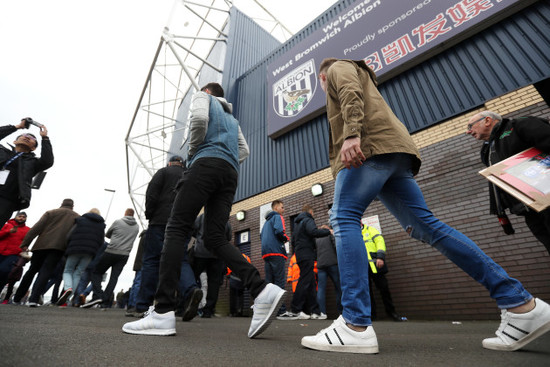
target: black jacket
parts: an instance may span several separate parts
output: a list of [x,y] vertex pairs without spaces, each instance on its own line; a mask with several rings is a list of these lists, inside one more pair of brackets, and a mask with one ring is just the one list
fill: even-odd
[[[209,250],[208,250],[205,244],[204,229],[204,214],[200,214],[196,219],[194,225],[194,235],[196,239],[194,253],[194,257],[203,258],[218,258]],[[231,241],[232,233],[232,227],[228,221],[225,228],[225,238],[228,242]]]
[[86,213],[83,215],[75,219],[75,224],[68,238],[68,245],[65,253],[66,255],[79,254],[85,254],[95,256],[104,241],[105,227],[104,217],[94,213]]
[[309,212],[303,212],[298,215],[294,222],[294,229],[292,239],[294,246],[297,262],[308,260],[316,260],[315,246],[316,248],[315,238],[322,237],[330,235],[330,230],[317,228],[315,221]]
[[[482,146],[481,153],[482,162],[487,166],[495,164],[509,157],[529,148],[534,147],[546,153],[550,153],[550,124],[545,120],[535,117],[522,117],[515,119],[504,119],[493,127],[489,140]],[[523,214],[526,209],[525,205],[510,195],[497,188],[496,190],[499,196],[502,210],[508,207],[513,214]],[[495,191],[490,183],[490,210],[491,214],[498,214],[498,210],[495,198]]]
[[[54,162],[52,147],[49,139],[46,138],[41,140],[41,155],[38,159],[33,152],[23,154],[17,159],[18,191],[18,198],[6,198],[17,204],[17,210],[29,207],[31,198],[31,186],[33,177],[38,173],[51,167]],[[16,155],[16,151],[0,146],[0,169],[12,157]],[[0,127],[0,140],[18,130],[12,125]],[[0,197],[2,191],[0,186]]]
[[182,177],[184,170],[183,166],[173,165],[171,166],[163,167],[156,172],[149,183],[146,193],[145,215],[148,220],[150,225],[166,225],[171,212],[172,206],[176,196],[175,186]]

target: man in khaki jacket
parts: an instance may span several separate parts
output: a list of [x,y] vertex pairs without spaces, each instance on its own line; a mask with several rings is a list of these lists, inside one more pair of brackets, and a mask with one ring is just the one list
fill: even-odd
[[41,295],[43,294],[48,281],[65,252],[67,245],[67,235],[73,226],[79,214],[73,211],[74,203],[72,199],[64,199],[60,208],[47,211],[33,227],[29,230],[20,246],[25,252],[36,236],[39,236],[32,248],[33,254],[30,267],[24,275],[14,296],[13,302],[18,305],[29,288],[36,274],[38,275],[28,301],[28,306],[33,307],[37,306]]
[[319,70],[320,85],[327,96],[327,114],[330,128],[329,143],[329,156],[333,175],[336,179],[331,221],[335,235],[342,291],[343,314],[328,328],[315,335],[302,338],[302,346],[318,350],[359,353],[378,353],[378,342],[372,326],[368,279],[367,256],[361,234],[361,215],[376,196],[396,218],[410,236],[429,244],[446,256],[469,275],[488,289],[502,312],[502,321],[495,338],[485,339],[482,344],[484,348],[509,351],[518,349],[550,330],[550,306],[540,299],[536,299],[524,289],[520,282],[512,278],[469,238],[437,219],[427,207],[420,189],[414,178],[420,167],[419,153],[405,127],[393,113],[378,91],[375,74],[363,61],[341,60],[330,58],[322,61]]

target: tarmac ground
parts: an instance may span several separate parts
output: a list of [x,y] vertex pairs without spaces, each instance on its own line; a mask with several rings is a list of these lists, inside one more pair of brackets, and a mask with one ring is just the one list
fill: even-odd
[[296,366],[457,366],[526,366],[530,367],[550,366],[550,332],[516,352],[502,352],[487,350],[481,347],[482,339],[493,336],[498,326],[498,321],[465,321],[458,323],[447,321],[411,321],[398,323],[391,321],[376,321],[374,327],[378,338],[380,354],[374,355],[322,352],[305,349],[300,344],[301,337],[311,335],[330,325],[331,320],[318,320],[274,321],[266,331],[255,339],[248,339],[247,334],[251,318],[215,317],[210,319],[196,318],[189,322],[177,321],[177,335],[165,337],[128,335],[121,331],[122,324],[135,319],[126,317],[123,309],[87,309],[48,307],[29,308],[24,306],[0,305],[0,366],[131,366]]

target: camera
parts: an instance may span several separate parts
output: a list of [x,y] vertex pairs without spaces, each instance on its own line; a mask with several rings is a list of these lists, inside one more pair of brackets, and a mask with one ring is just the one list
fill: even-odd
[[38,128],[42,128],[43,125],[41,124],[29,117],[21,119],[25,121],[25,128],[27,128],[27,130],[30,126],[31,125],[37,126]]

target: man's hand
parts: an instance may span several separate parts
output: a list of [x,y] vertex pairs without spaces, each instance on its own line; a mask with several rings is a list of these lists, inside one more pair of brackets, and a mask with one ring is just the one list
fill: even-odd
[[363,163],[362,162],[366,159],[360,147],[360,137],[353,137],[345,140],[342,147],[341,152],[341,160],[344,165],[348,169],[352,167],[356,168],[360,167]]
[[15,125],[16,130],[17,129],[22,129],[26,128],[26,123],[25,119],[22,119],[20,123],[21,124]]
[[14,226],[10,229],[10,231],[8,232],[12,233],[16,233],[18,229],[18,227]]
[[40,135],[43,137],[47,137],[48,133],[48,131],[45,125],[42,125],[41,129],[40,127]]
[[377,259],[376,262],[376,267],[380,269],[381,268],[384,266],[384,261],[381,259]]

